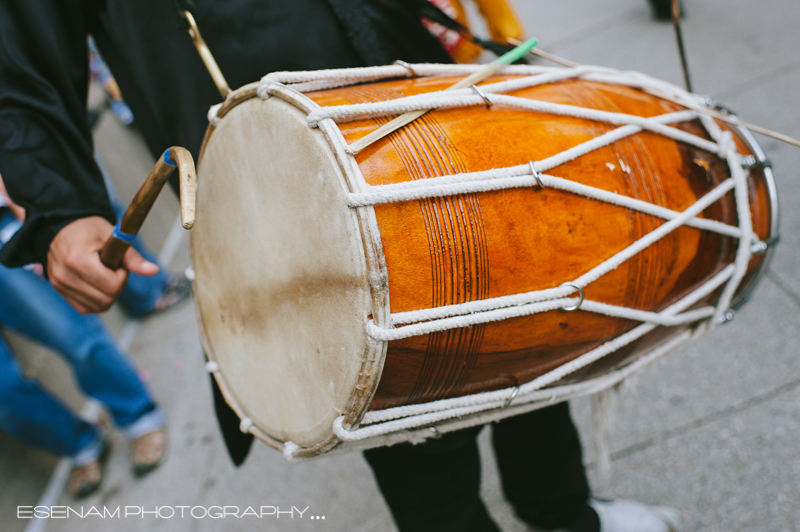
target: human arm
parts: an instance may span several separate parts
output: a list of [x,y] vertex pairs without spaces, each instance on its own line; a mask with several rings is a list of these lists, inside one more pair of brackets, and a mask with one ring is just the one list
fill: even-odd
[[[36,262],[45,263],[53,286],[82,313],[106,310],[123,287],[128,273],[124,270],[112,271],[102,265],[97,254],[105,237],[110,235],[115,217],[109,202],[101,174],[94,160],[91,134],[85,118],[88,75],[86,36],[91,29],[93,3],[82,0],[0,0],[0,168],[10,197],[26,211],[26,219],[22,227],[0,251],[0,261],[11,267]],[[144,275],[155,273],[156,267],[130,250],[123,267]]]

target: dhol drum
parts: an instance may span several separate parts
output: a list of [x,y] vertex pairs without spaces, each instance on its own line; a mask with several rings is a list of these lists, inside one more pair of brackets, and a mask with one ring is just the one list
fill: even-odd
[[[357,449],[426,437],[522,412],[608,387],[727,319],[748,294],[764,268],[777,232],[777,205],[771,173],[761,151],[747,131],[707,117],[705,104],[681,89],[643,75],[595,67],[561,68],[510,66],[475,89],[444,91],[476,65],[400,65],[372,68],[272,74],[239,90],[209,112],[210,124],[198,165],[197,220],[191,237],[196,306],[212,371],[242,426],[295,461],[334,450]],[[401,112],[432,108],[421,118],[354,154],[348,146]]]

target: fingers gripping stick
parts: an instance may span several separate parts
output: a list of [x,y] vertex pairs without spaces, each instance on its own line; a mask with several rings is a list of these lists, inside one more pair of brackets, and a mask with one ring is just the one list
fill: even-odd
[[101,260],[105,266],[116,270],[121,266],[124,255],[129,248],[174,168],[178,167],[179,175],[181,215],[182,226],[187,230],[192,228],[195,218],[196,173],[193,158],[189,151],[181,147],[170,147],[159,159],[126,211],[115,227],[113,233],[106,242],[100,253]]

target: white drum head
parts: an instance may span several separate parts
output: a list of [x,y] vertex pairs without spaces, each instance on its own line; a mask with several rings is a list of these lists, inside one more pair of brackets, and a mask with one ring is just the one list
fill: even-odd
[[332,421],[344,412],[356,385],[367,344],[365,324],[370,308],[366,263],[355,213],[345,204],[345,182],[330,146],[320,131],[308,127],[305,113],[275,96],[265,101],[255,97],[232,109],[209,139],[198,173],[197,220],[192,233],[192,260],[196,274],[195,297],[210,355],[218,364],[227,398],[269,436],[310,448],[332,437]]

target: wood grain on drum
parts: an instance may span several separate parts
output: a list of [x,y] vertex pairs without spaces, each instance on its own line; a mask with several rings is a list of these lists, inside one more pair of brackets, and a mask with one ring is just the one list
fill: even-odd
[[[662,224],[660,219],[554,189],[522,188],[377,205],[375,209],[387,266],[392,313],[422,309],[556,287],[582,274]],[[635,322],[579,311],[556,311],[394,341],[389,346],[380,383],[370,408],[377,409],[464,395],[522,384],[634,328]],[[435,110],[355,156],[367,182],[376,185],[517,165],[551,156],[614,128],[597,122],[516,110],[499,106]],[[710,153],[643,131],[549,171],[554,175],[681,211],[729,176],[726,163]],[[730,237],[682,226],[585,289],[587,299],[650,311],[660,311],[698,287],[731,261],[738,242]],[[581,81],[567,81],[518,91],[517,96],[648,117],[678,110],[680,106],[631,88]],[[307,94],[320,105],[360,103],[443,89],[453,83],[453,79],[429,78],[394,81]],[[657,329],[642,339],[570,376],[569,380],[582,380],[623,365],[682,330],[684,326]],[[755,169],[749,179],[753,228],[762,239],[769,235],[770,205],[763,178]],[[704,212],[704,217],[737,225],[733,196],[731,192]],[[368,119],[339,125],[347,142],[352,143],[389,119]],[[704,136],[699,123],[683,123],[679,128]],[[750,153],[738,137],[739,152]],[[696,306],[715,301],[718,292]],[[763,259],[754,256],[751,270]]]

